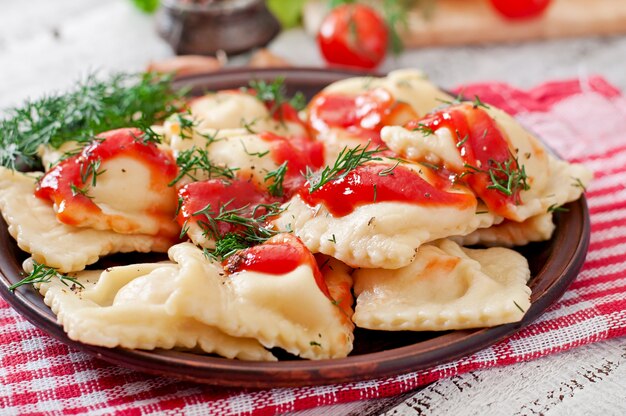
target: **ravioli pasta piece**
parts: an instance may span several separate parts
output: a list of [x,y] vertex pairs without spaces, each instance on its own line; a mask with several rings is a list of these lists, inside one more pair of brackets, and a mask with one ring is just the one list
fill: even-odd
[[470,245],[499,246],[509,247],[526,245],[531,242],[545,241],[550,239],[555,228],[552,218],[552,213],[544,213],[532,217],[522,222],[518,222],[506,220],[499,224],[488,228],[479,229],[465,236],[458,236],[450,237],[450,239],[463,246]]
[[380,202],[359,206],[350,214],[340,217],[334,217],[322,203],[312,208],[297,195],[284,205],[285,209],[273,223],[280,230],[292,230],[312,252],[326,254],[354,267],[396,269],[407,266],[414,260],[418,247],[423,243],[454,235],[466,235],[479,228],[488,227],[502,219],[490,214],[476,214],[476,206],[463,209],[445,206],[426,206],[408,203],[394,202]]
[[[400,106],[392,105],[393,114],[380,121],[380,114],[376,113],[375,104],[362,104],[362,108],[356,110],[357,117],[364,117],[363,123],[371,127],[382,122],[388,124],[401,125],[416,117],[421,117],[436,107],[440,106],[442,102],[454,99],[430,82],[421,71],[413,70],[398,70],[392,72],[385,77],[354,77],[338,81],[327,86],[319,95],[336,95],[350,97],[366,94],[373,94],[377,96],[377,92],[382,91],[392,99],[407,106],[401,111]],[[325,159],[327,164],[332,163],[344,148],[353,148],[370,140],[374,148],[376,141],[375,134],[360,132],[352,126],[346,128],[334,126],[329,126],[320,130],[316,127],[317,123],[310,117],[309,122],[317,131],[316,138],[325,144]],[[363,109],[370,111],[369,106],[373,107],[374,114],[369,115],[361,114]],[[374,102],[381,100],[386,101],[383,97],[373,98]],[[312,115],[311,110],[309,105],[309,115]],[[312,103],[316,102],[315,98]]]
[[37,173],[25,174],[0,167],[0,209],[7,224],[9,233],[15,238],[19,247],[32,255],[35,261],[57,269],[62,273],[81,270],[88,265],[96,262],[100,257],[111,253],[136,251],[141,252],[159,251],[164,252],[172,245],[173,241],[163,237],[138,234],[134,235],[124,235],[109,231],[75,227],[58,222],[50,203],[34,196]]
[[138,139],[142,133],[137,129],[123,128],[102,133],[79,153],[62,161],[47,172],[39,182],[37,196],[52,201],[59,221],[72,226],[114,231],[123,234],[137,234],[164,235],[174,239],[179,233],[179,228],[173,220],[177,205],[176,190],[168,185],[178,172],[175,162],[170,153],[158,148],[153,143],[145,143]]
[[286,274],[278,275],[247,271],[227,275],[220,264],[209,261],[198,248],[188,242],[171,247],[169,257],[180,265],[181,269],[176,279],[176,290],[166,303],[169,314],[189,316],[209,325],[213,325],[231,336],[255,338],[267,348],[279,347],[293,354],[310,359],[319,359],[344,357],[352,350],[352,324],[339,307],[320,290],[316,283],[311,266],[301,265]]
[[[540,141],[525,129],[512,116],[490,105],[485,111],[494,121],[508,143],[511,154],[515,155],[519,164],[523,166],[527,177],[529,189],[520,191],[520,202],[515,204],[511,203],[507,206],[507,218],[519,222],[523,221],[546,212],[551,205],[561,205],[579,198],[591,179],[592,173],[582,165],[569,163],[557,159],[549,154]],[[411,131],[399,126],[389,126],[382,129],[381,137],[390,150],[412,161],[423,161],[436,164],[444,164],[446,168],[458,171],[466,171],[457,141],[452,132],[446,127],[439,128],[434,133],[417,130]],[[461,108],[470,105],[464,103]]]
[[153,263],[114,267],[101,271],[86,271],[75,274],[75,279],[84,285],[84,289],[66,287],[59,279],[54,279],[49,283],[42,283],[39,288],[46,304],[50,306],[70,338],[91,345],[151,350],[155,348],[197,350],[207,353],[215,353],[225,357],[246,360],[277,360],[274,356],[253,339],[231,337],[216,328],[187,317],[166,313],[165,303],[176,288],[176,276],[180,270],[176,264]]
[[420,247],[415,261],[408,266],[399,270],[358,269],[353,275],[355,282],[354,291],[357,301],[353,319],[357,326],[370,329],[396,331],[404,330],[421,331],[439,331],[491,326],[520,321],[530,306],[530,289],[525,285],[531,275],[526,259],[512,250],[503,248],[492,248],[479,250],[465,249],[448,240],[439,241]]

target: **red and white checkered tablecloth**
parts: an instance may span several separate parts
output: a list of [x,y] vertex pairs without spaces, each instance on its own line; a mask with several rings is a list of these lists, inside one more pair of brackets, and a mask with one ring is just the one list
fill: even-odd
[[551,82],[528,91],[522,91],[501,83],[467,85],[462,90],[465,96],[478,95],[483,101],[499,106],[516,116],[540,136],[564,158],[585,164],[595,171],[595,178],[587,193],[592,225],[590,249],[583,270],[562,298],[534,323],[510,338],[468,357],[424,371],[408,373],[384,379],[319,387],[279,388],[265,390],[223,389],[147,375],[111,365],[68,347],[35,328],[0,299],[0,414],[177,414],[201,415],[216,414],[267,415],[350,401],[396,395],[438,379],[473,370],[525,361],[582,345],[626,334],[626,98],[601,77]]

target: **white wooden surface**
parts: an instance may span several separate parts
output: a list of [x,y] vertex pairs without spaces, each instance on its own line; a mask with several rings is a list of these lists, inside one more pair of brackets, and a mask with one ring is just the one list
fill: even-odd
[[[23,99],[70,86],[76,79],[94,70],[109,72],[142,69],[149,61],[171,56],[170,48],[155,34],[153,19],[133,9],[129,0],[34,0],[26,1],[0,0],[0,109],[20,103]],[[396,398],[350,403],[293,413],[298,416],[313,415],[448,415],[621,415],[626,414],[626,339],[618,339],[579,348],[572,351],[509,367],[479,371],[439,381],[418,391]],[[527,88],[548,79],[601,74],[626,91],[626,37],[565,40],[517,45],[444,48],[433,48],[411,51],[396,59],[388,59],[380,71],[403,67],[418,67],[424,69],[436,83],[449,88],[466,82],[499,80]],[[313,41],[300,30],[285,32],[273,42],[270,49],[301,65],[321,65],[322,61]],[[234,65],[245,61],[245,57],[237,57],[230,62]]]

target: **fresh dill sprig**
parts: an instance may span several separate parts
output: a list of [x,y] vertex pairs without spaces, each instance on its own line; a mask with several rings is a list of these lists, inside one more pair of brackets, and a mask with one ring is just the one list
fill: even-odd
[[270,151],[269,149],[263,152],[249,152],[245,145],[246,144],[242,141],[240,142],[243,148],[245,153],[250,156],[255,156],[259,158],[262,158],[270,153]]
[[33,270],[30,274],[20,281],[10,286],[9,290],[13,292],[19,287],[30,284],[43,283],[49,283],[53,277],[59,278],[62,283],[71,288],[71,285],[67,283],[69,282],[82,288],[84,288],[84,286],[74,278],[58,273],[55,269],[33,261]]
[[81,188],[77,186],[74,184],[70,184],[70,189],[73,197],[74,196],[81,195],[91,199],[94,197],[88,195],[89,188],[87,187]]
[[84,185],[88,183],[89,178],[91,178],[91,186],[96,187],[97,177],[106,172],[106,170],[100,170],[101,163],[101,159],[96,159],[88,162],[84,162],[80,164],[80,173],[81,181]]
[[524,165],[520,165],[517,158],[511,155],[509,159],[503,162],[496,161],[491,158],[488,162],[488,169],[482,169],[465,162],[464,167],[470,170],[464,172],[461,177],[467,174],[478,173],[485,173],[489,175],[491,183],[486,189],[494,189],[507,196],[511,196],[522,190],[529,190],[530,187],[527,181],[527,176]]
[[484,109],[488,109],[490,108],[488,105],[481,101],[478,95],[476,95],[474,96],[474,100],[472,103],[473,108],[476,109],[479,107],[486,108]]
[[[197,224],[202,230],[205,236],[214,240],[216,245],[215,249],[207,251],[210,256],[223,259],[233,254],[235,251],[265,242],[280,232],[268,227],[266,223],[273,217],[279,214],[283,211],[279,203],[269,204],[261,204],[251,207],[247,205],[239,208],[229,208],[232,200],[220,206],[215,212],[210,204],[192,214],[196,219]],[[219,228],[219,222],[231,225],[234,230],[222,235]]]
[[430,169],[434,170],[438,170],[441,169],[441,166],[437,165],[422,161],[419,161],[418,163],[423,166]]
[[575,181],[572,185],[572,186],[581,188],[585,193],[587,190],[581,179],[576,177],[572,177]]
[[[456,147],[459,148],[463,146],[467,141],[469,138],[469,134],[466,134],[465,137],[456,143]],[[458,130],[457,133],[457,137],[460,138],[459,135]]]
[[400,163],[397,159],[395,165],[389,167],[385,169],[378,172],[378,176],[386,176],[393,175],[393,172]]
[[326,184],[326,183],[344,178],[353,170],[367,162],[383,160],[375,155],[381,152],[380,146],[372,150],[368,150],[369,142],[363,146],[359,145],[351,149],[345,146],[338,156],[332,167],[327,166],[320,172],[313,172],[308,167],[305,176],[309,185],[309,193],[313,193]]
[[458,104],[462,103],[464,99],[463,92],[464,91],[460,91],[452,100],[447,100],[439,98],[436,98],[436,101],[440,102],[446,106],[458,105]]
[[237,168],[228,168],[230,167],[215,164],[209,159],[208,150],[193,146],[189,149],[180,151],[176,159],[176,163],[179,169],[178,175],[168,185],[173,186],[184,177],[188,177],[195,181],[198,180],[197,174],[200,172],[206,174],[209,178],[219,178],[234,179]]
[[568,212],[569,210],[569,209],[555,203],[555,204],[550,205],[547,209],[547,213],[562,212]]
[[254,119],[249,122],[244,118],[241,118],[240,123],[241,127],[245,129],[248,133],[253,134],[258,134],[259,132],[253,129],[258,120],[257,118]]
[[422,123],[418,123],[417,127],[413,128],[412,131],[417,131],[421,133],[425,136],[433,135],[435,133],[433,129],[430,127]]
[[248,83],[252,93],[260,100],[269,106],[269,111],[271,116],[277,116],[279,120],[283,121],[283,113],[282,108],[283,104],[289,104],[297,111],[303,110],[306,105],[306,98],[301,92],[297,92],[292,98],[287,97],[287,90],[284,77],[278,77],[270,83],[262,80],[252,80]]
[[246,241],[244,237],[235,233],[228,233],[219,239],[215,243],[215,248],[206,252],[208,256],[215,260],[220,260],[228,258],[236,252],[244,249],[250,246]]
[[272,182],[267,189],[270,195],[277,197],[282,197],[284,194],[284,188],[283,184],[287,170],[288,163],[289,162],[285,161],[275,170],[269,172],[265,175],[264,180],[266,182],[272,180]]
[[171,86],[172,76],[152,73],[141,74],[118,74],[102,81],[94,75],[89,76],[72,90],[62,94],[57,93],[35,100],[30,100],[19,107],[7,110],[7,116],[0,121],[0,165],[14,169],[23,165],[34,167],[38,162],[37,149],[42,145],[49,145],[55,149],[69,141],[88,143],[99,133],[122,127],[135,127],[142,128],[163,120],[181,106],[182,91],[175,92]]

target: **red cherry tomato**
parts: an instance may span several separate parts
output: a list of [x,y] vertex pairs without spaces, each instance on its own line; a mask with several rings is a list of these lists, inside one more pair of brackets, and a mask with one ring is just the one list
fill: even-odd
[[544,12],[551,2],[551,0],[490,0],[495,9],[502,15],[511,19],[522,19],[536,17]]
[[376,67],[384,58],[386,53],[388,40],[388,32],[385,22],[376,11],[369,7],[359,4],[344,4],[332,10],[323,21],[318,34],[317,41],[321,51],[328,63],[337,65],[370,69]]

